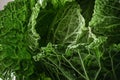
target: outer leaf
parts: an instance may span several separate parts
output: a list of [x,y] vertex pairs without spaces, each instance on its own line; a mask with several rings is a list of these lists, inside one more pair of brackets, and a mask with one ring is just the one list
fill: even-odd
[[120,33],[120,29],[119,25],[120,27],[119,21],[120,23],[120,4],[119,0],[96,0],[95,2],[94,13],[91,21],[89,25],[89,26],[93,28],[94,33],[99,34],[110,36],[116,35],[117,36],[116,34]]
[[[28,27],[27,29],[27,24],[28,24],[31,13],[31,8],[32,7],[34,3],[30,3],[29,0],[15,0],[14,2],[10,2],[5,8],[4,10],[0,11],[0,70],[0,75],[5,78],[10,78],[8,77],[12,74],[10,73],[13,72],[17,73],[16,77],[22,76],[26,76],[26,78],[32,74],[33,70],[33,66],[31,60],[31,55],[28,48],[28,40],[26,40],[26,36],[28,36],[27,32],[26,34]],[[30,8],[29,6],[30,4],[32,6]],[[25,64],[27,65],[24,65]]]

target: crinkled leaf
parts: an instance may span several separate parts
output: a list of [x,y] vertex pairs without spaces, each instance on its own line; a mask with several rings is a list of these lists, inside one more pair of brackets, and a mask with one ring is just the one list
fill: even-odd
[[76,3],[71,3],[67,5],[60,10],[57,14],[54,20],[54,22],[51,28],[51,29],[53,33],[53,41],[54,43],[65,44],[70,44],[76,42],[77,42],[78,38],[78,36],[81,32],[80,33],[81,27],[82,29],[85,25],[85,22],[80,12],[80,6]]
[[120,24],[119,25],[120,17],[120,11],[119,7],[120,9],[120,4],[119,0],[96,0],[95,3],[94,11],[92,19],[90,22],[89,26],[93,28],[93,32],[97,34],[107,35],[109,36],[113,35],[111,36],[116,35],[117,37],[118,33],[120,33],[120,26],[119,28]]
[[[34,68],[27,65],[33,64],[31,62],[30,64],[31,60],[31,55],[28,48],[28,40],[26,40],[26,36],[28,36],[27,31],[27,24],[28,24],[31,13],[31,8],[32,7],[34,3],[27,2],[30,0],[16,0],[13,2],[8,3],[4,10],[0,11],[0,64],[5,67],[1,67],[0,74],[4,76],[5,77],[7,77],[11,75],[11,74],[12,73],[8,74],[7,73],[3,75],[3,73],[11,71],[16,72],[17,70],[21,70],[22,69],[21,67],[25,65],[22,65],[21,64],[22,61],[23,63],[27,61],[29,62],[26,65],[27,66],[29,66],[23,71],[28,74],[23,74],[24,75],[29,76],[28,73],[27,73],[28,71],[31,75],[32,71],[30,73],[29,69],[29,68],[33,69]],[[20,72],[21,73],[15,76],[18,76],[22,73]],[[30,7],[28,7],[30,5],[32,6]]]

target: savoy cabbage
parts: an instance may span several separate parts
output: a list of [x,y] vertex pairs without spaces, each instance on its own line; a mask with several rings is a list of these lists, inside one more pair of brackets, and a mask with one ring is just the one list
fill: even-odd
[[119,74],[120,70],[120,40],[119,41],[120,33],[120,0],[16,0],[8,3],[3,10],[0,11],[0,77],[4,80],[13,80],[13,75],[16,80],[120,80]]

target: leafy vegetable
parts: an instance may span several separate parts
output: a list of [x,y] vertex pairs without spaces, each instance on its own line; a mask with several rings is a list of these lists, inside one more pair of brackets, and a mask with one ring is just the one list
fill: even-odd
[[[31,8],[27,6],[32,5],[28,2],[27,1],[29,0],[24,0],[22,1],[16,1],[8,3],[8,4],[2,12],[1,10],[0,17],[0,43],[1,47],[0,54],[0,74],[4,76],[6,78],[4,79],[9,79],[9,78],[5,76],[9,76],[12,72],[16,71],[16,75],[18,72],[18,76],[21,76],[22,73],[25,76],[30,76],[33,71],[33,67],[31,59],[31,54],[29,52],[28,45],[26,39],[25,39],[28,34],[26,32],[27,28],[27,24],[25,23],[28,23],[30,15],[29,15],[31,12]],[[22,69],[24,70],[21,70]]]
[[[95,5],[96,3],[92,19],[90,22],[90,23],[89,27],[90,26],[94,29],[92,29],[95,34],[108,36],[109,38],[113,38],[109,40],[112,42],[119,43],[119,39],[118,38],[120,35],[118,33],[120,32],[119,29],[120,23],[119,25],[120,17],[120,13],[119,15],[120,9],[119,0],[110,0],[112,1],[108,0],[103,1],[105,0],[98,1],[100,0],[96,0]],[[114,42],[113,40],[114,38]]]
[[119,16],[120,8],[120,4],[119,0],[80,0],[82,1],[76,0],[20,0],[16,0],[8,3],[4,10],[0,11],[0,77],[4,80],[13,80],[14,77],[17,80],[120,80],[119,74],[120,70],[119,53],[120,53],[119,26],[120,14]]

